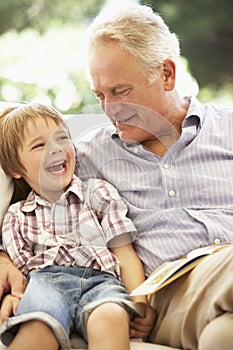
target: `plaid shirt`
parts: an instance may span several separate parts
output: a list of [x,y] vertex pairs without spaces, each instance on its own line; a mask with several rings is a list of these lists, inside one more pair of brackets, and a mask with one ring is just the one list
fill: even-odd
[[[26,275],[32,270],[52,265],[89,267],[111,273],[119,277],[119,265],[116,257],[109,251],[108,246],[115,244],[125,244],[134,239],[135,228],[131,221],[126,217],[127,211],[126,206],[113,186],[103,180],[91,179],[83,182],[75,176],[71,185],[58,201],[52,204],[37,195],[32,191],[26,200],[13,204],[9,209],[5,217],[2,230],[3,244],[5,249],[17,267]],[[131,235],[123,235],[128,232]]]

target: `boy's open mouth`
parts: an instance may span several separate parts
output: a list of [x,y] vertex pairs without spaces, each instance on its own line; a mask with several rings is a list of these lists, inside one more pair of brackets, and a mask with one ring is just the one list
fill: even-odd
[[55,174],[61,174],[66,168],[66,161],[59,161],[61,162],[57,162],[52,164],[47,167],[47,169],[50,173]]

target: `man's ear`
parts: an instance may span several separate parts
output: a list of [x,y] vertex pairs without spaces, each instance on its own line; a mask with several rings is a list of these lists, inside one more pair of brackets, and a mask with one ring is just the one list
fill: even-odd
[[167,91],[169,91],[173,90],[175,86],[176,76],[176,64],[170,59],[166,59],[163,63],[163,71],[162,71],[164,82],[164,86]]

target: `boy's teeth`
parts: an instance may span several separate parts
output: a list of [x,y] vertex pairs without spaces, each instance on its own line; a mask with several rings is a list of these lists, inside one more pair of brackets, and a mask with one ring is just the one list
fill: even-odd
[[64,168],[64,162],[61,162],[53,164],[52,165],[48,167],[48,170],[51,172],[56,173],[57,171],[57,173],[61,172]]

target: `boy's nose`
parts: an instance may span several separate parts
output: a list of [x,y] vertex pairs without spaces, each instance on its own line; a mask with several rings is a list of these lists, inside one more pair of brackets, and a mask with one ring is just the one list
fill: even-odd
[[51,155],[54,154],[61,152],[63,152],[63,148],[58,144],[55,142],[51,142],[49,146],[48,145],[49,151],[49,152]]

